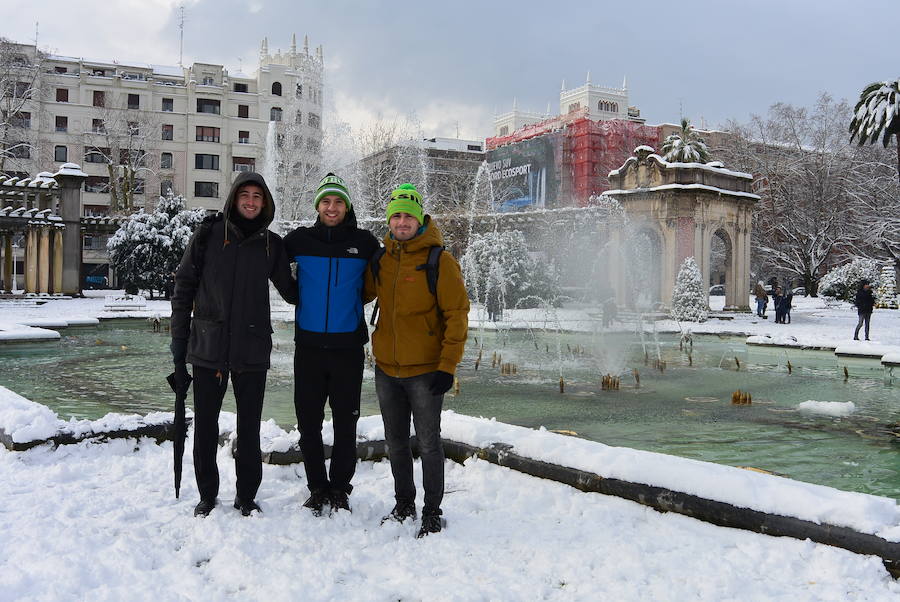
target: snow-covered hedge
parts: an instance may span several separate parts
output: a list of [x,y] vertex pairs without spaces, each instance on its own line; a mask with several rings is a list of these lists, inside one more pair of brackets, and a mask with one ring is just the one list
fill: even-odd
[[837,298],[847,301],[853,301],[859,284],[863,280],[867,280],[876,288],[880,280],[881,273],[878,263],[874,260],[863,258],[858,258],[848,263],[830,270],[819,282],[819,293],[824,296]]

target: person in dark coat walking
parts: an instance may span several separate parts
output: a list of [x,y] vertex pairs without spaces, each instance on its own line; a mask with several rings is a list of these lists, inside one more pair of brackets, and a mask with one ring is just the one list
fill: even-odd
[[864,279],[860,284],[854,300],[854,304],[857,308],[858,314],[858,323],[855,329],[853,340],[858,340],[859,331],[864,324],[865,340],[869,340],[869,333],[871,316],[875,306],[875,299],[870,282]]
[[175,275],[175,288],[172,298],[171,347],[177,375],[187,373],[186,362],[193,365],[194,407],[194,436],[193,459],[200,500],[194,511],[195,516],[207,516],[217,504],[219,478],[216,457],[219,435],[218,418],[230,375],[237,406],[236,493],[234,505],[245,517],[260,509],[255,500],[262,474],[259,433],[266,378],[272,346],[268,281],[272,281],[283,298],[290,303],[297,303],[297,294],[281,238],[267,229],[274,217],[274,200],[262,176],[249,172],[237,176],[221,213],[204,220],[189,242]]
[[[289,261],[296,263],[299,301],[296,313],[294,371],[294,401],[304,466],[310,495],[304,505],[319,517],[327,508],[349,510],[349,501],[356,464],[356,427],[359,417],[364,358],[363,347],[368,340],[362,302],[363,280],[370,259],[380,244],[368,230],[358,228],[348,189],[342,178],[330,173],[321,182],[315,197],[315,206],[318,216],[314,226],[297,228],[285,237],[285,246]],[[326,400],[330,406],[333,420],[334,438],[330,467],[326,473],[322,434]]]

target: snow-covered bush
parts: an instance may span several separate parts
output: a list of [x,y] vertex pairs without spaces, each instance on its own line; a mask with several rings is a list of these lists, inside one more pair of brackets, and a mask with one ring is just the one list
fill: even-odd
[[877,308],[898,309],[896,282],[895,272],[893,266],[887,265],[882,267],[880,277],[880,284],[876,292],[877,304]]
[[702,275],[693,257],[688,257],[683,262],[678,273],[673,291],[673,296],[671,312],[672,318],[679,321],[702,322],[708,318],[709,311],[706,293],[704,289]]
[[473,234],[461,262],[468,292],[472,299],[494,309],[538,307],[542,301],[555,304],[559,295],[559,287],[554,268],[546,261],[537,260],[529,254],[524,233],[517,230]]
[[110,261],[120,280],[128,290],[147,289],[153,297],[153,291],[162,291],[167,294],[171,292],[175,270],[194,230],[205,215],[202,209],[185,210],[185,198],[171,194],[160,198],[155,209],[151,214],[142,210],[127,217],[120,227],[107,243]]
[[830,270],[819,282],[819,293],[824,296],[837,298],[846,301],[853,301],[860,282],[864,280],[868,280],[876,288],[880,279],[880,270],[877,262],[873,260],[864,258],[858,258],[848,263]]

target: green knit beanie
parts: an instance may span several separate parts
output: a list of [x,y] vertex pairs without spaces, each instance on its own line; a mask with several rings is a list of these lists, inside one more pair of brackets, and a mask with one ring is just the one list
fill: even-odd
[[324,196],[331,195],[335,195],[341,197],[347,205],[348,211],[352,205],[349,194],[349,191],[343,179],[332,173],[328,173],[321,181],[316,194],[314,203],[316,210],[320,201]]
[[388,222],[393,214],[398,213],[406,213],[415,217],[422,226],[424,223],[424,212],[422,206],[422,198],[420,194],[411,183],[404,183],[391,192],[391,199],[387,206],[386,217]]

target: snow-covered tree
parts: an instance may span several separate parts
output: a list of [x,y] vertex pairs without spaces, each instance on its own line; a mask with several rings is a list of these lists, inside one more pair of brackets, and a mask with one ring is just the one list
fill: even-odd
[[549,262],[536,259],[529,254],[524,233],[517,230],[505,231],[495,231],[482,234],[473,234],[461,262],[467,289],[474,300],[494,309],[518,307],[539,307],[542,301],[555,305],[560,294],[553,266]]
[[186,210],[184,197],[171,195],[160,197],[154,212],[146,212],[142,209],[126,218],[107,244],[111,265],[127,290],[147,289],[152,299],[154,291],[162,291],[168,297],[172,289],[174,273],[193,231],[205,215],[202,209]]
[[881,136],[883,145],[886,149],[891,138],[895,138],[897,142],[897,158],[898,178],[900,178],[900,78],[895,80],[871,83],[862,90],[860,97],[854,109],[853,117],[849,126],[850,140],[857,139],[859,144],[873,143]]
[[864,258],[856,258],[850,262],[830,270],[819,282],[819,291],[824,295],[852,302],[861,281],[866,280],[870,282],[874,288],[878,286],[881,275],[881,271],[877,262],[873,260]]
[[876,293],[877,303],[877,308],[898,309],[896,282],[895,272],[893,266],[883,266],[880,275],[880,283]]
[[665,160],[671,162],[700,163],[706,163],[710,160],[708,147],[705,141],[700,136],[687,118],[681,118],[681,130],[668,136],[663,143],[661,151]]
[[845,134],[848,106],[845,102],[836,103],[828,94],[821,94],[813,110],[777,102],[766,116],[754,116],[748,125],[731,124],[730,128],[734,134],[722,152],[728,163],[756,175],[755,192],[762,196],[754,216],[754,240],[758,242],[751,259],[756,274],[775,274],[799,277],[810,295],[817,295],[819,278],[827,265],[838,259],[848,250],[856,227],[855,197],[861,193],[859,183],[851,177],[855,165],[852,151]]
[[673,292],[671,314],[674,319],[679,321],[702,322],[708,318],[709,310],[706,290],[704,289],[702,275],[692,255],[684,260],[679,270]]
[[32,172],[33,159],[38,159],[38,145],[35,136],[36,129],[31,126],[32,120],[36,120],[43,89],[41,76],[45,54],[32,46],[22,44],[0,37],[0,171],[13,172]]

